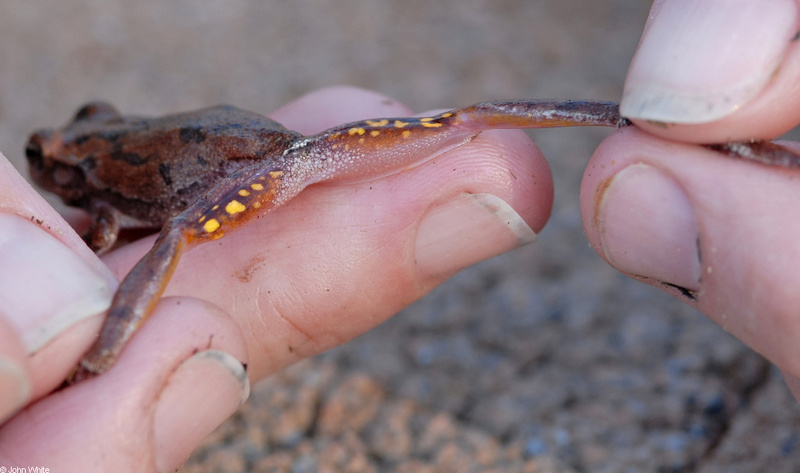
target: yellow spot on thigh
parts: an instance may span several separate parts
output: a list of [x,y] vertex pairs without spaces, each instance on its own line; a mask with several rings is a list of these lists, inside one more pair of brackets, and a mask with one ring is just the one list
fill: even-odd
[[271,171],[270,173],[269,171],[269,176],[273,179],[278,179],[284,176],[284,172],[282,171]]
[[452,114],[454,113],[448,112],[441,114],[441,117],[444,118],[448,118],[454,115]]
[[436,128],[442,126],[442,123],[428,123],[424,122],[420,124],[424,127]]
[[219,207],[219,205],[214,205],[216,206],[213,206],[211,210],[213,211],[218,209]]
[[403,130],[401,134],[401,135],[403,138],[407,138],[413,133],[409,130]]
[[238,191],[238,194],[243,197],[246,197],[250,195],[250,192],[245,189],[242,189]]
[[383,119],[381,120],[377,121],[369,120],[364,121],[370,126],[382,127],[387,125],[389,123],[388,119]]
[[405,122],[400,120],[395,120],[394,125],[397,128],[402,128],[410,124],[408,123],[410,122]]
[[426,117],[424,118],[420,118],[419,120],[424,123],[426,122],[430,122],[434,120],[434,118],[432,117]]
[[226,205],[225,210],[228,214],[232,215],[243,212],[246,208],[245,206],[236,200],[232,200]]
[[376,130],[374,130],[370,132],[370,136],[374,137],[378,137],[376,136],[380,135],[380,131]]
[[212,233],[218,229],[219,229],[220,225],[219,221],[215,219],[210,219],[203,225],[203,229],[208,233]]
[[258,183],[255,183],[250,186],[254,191],[261,191],[265,188],[264,187],[262,184]]
[[205,215],[204,215],[199,218],[198,223],[203,223],[205,221],[206,217]]

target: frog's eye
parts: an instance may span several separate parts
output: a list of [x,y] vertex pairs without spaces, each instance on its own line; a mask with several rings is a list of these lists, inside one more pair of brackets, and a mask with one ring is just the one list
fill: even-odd
[[26,157],[31,166],[38,165],[40,168],[43,160],[43,151],[42,147],[43,135],[46,132],[39,132],[32,134],[26,145],[25,152]]
[[117,110],[110,104],[105,102],[98,101],[96,102],[91,102],[86,104],[77,111],[73,121],[77,122],[85,120],[98,121],[108,121],[121,118],[121,116]]

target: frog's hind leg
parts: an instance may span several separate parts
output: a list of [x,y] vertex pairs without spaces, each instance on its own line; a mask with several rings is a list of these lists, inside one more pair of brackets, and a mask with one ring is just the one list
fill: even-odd
[[426,117],[409,117],[362,120],[335,127],[313,136],[298,141],[294,146],[305,149],[310,158],[309,163],[326,163],[325,168],[314,176],[314,182],[335,180],[340,181],[372,179],[410,169],[447,150],[464,143],[482,131],[493,129],[537,128],[573,126],[604,126],[615,127],[629,125],[628,121],[620,117],[618,104],[610,102],[582,101],[520,100],[516,101],[487,102]]
[[595,126],[618,127],[630,125],[629,121],[620,116],[618,104],[614,102],[569,100],[565,101],[553,100],[508,100],[510,101],[484,102],[449,112],[461,128],[476,130],[484,130],[492,128],[539,128],[585,126]]
[[169,222],[150,251],[135,265],[122,282],[116,293],[99,337],[82,359],[78,368],[70,377],[69,383],[75,383],[92,376],[107,371],[115,361],[125,344],[152,312],[164,290],[179,260],[186,242],[180,223]]
[[291,164],[294,160],[277,159],[270,161],[256,163],[233,174],[213,187],[208,193],[193,203],[181,214],[167,222],[152,248],[133,268],[120,284],[99,337],[81,361],[79,369],[70,379],[71,383],[105,372],[111,367],[127,342],[151,314],[167,285],[183,252],[196,243],[216,239],[250,219],[274,209],[298,193],[306,184],[305,174]]

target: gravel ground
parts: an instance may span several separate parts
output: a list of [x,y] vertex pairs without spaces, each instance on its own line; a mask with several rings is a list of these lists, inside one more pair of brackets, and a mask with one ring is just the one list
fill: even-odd
[[[577,192],[583,166],[605,130],[542,130],[533,134],[551,161],[558,191],[552,219],[536,244],[467,269],[379,328],[342,347],[295,366],[255,386],[250,401],[207,440],[180,471],[186,473],[255,471],[260,472],[586,472],[788,472],[800,470],[800,410],[771,366],[707,319],[658,291],[615,274],[589,249],[580,224]],[[122,110],[146,115],[171,112],[224,102],[266,113],[302,93],[327,85],[348,84],[377,89],[419,110],[463,105],[482,100],[522,97],[618,99],[627,64],[635,48],[649,6],[637,0],[457,1],[311,1],[117,2],[56,0],[5,3],[1,6],[0,149],[19,166],[26,134],[36,127],[63,123],[80,103],[97,98],[112,100]]]

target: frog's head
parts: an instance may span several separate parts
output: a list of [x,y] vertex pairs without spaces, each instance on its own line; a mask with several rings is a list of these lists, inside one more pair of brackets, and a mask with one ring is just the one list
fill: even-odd
[[27,143],[25,150],[26,157],[28,161],[30,175],[33,181],[41,187],[60,196],[67,203],[79,200],[82,194],[80,190],[85,180],[84,176],[80,169],[74,165],[64,151],[64,136],[61,131],[49,129],[43,129],[32,134]]
[[90,138],[99,130],[103,129],[112,123],[121,121],[122,117],[113,106],[104,102],[91,102],[80,108],[69,123],[61,129],[44,129],[34,132],[28,140],[25,151],[32,180],[41,187],[60,196],[66,203],[75,203],[83,197],[86,178],[85,174],[86,168],[93,165],[93,148],[97,146]]

